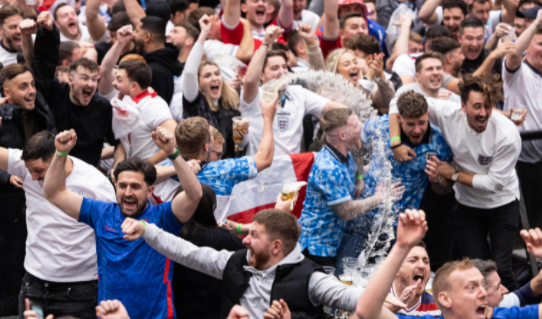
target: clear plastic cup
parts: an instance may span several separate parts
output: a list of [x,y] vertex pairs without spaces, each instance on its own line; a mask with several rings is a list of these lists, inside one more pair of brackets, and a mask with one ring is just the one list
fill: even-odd
[[[247,131],[242,125],[248,121],[248,119],[241,117],[234,117],[232,118],[233,124],[233,132],[237,131],[241,136],[247,134],[246,130]],[[236,143],[241,143],[243,140],[243,138],[237,138],[235,134],[233,134],[233,141]]]
[[273,88],[269,87],[264,87],[262,90],[262,98],[264,101],[264,102],[268,103],[272,102],[276,92]]
[[523,109],[514,109],[512,112],[510,117],[512,121],[520,121],[522,118],[523,113]]
[[335,271],[335,267],[331,266],[323,266],[324,272],[329,275],[334,275]]
[[350,275],[357,270],[356,263],[357,265],[357,258],[351,257],[347,257],[343,258],[343,274],[346,275]]

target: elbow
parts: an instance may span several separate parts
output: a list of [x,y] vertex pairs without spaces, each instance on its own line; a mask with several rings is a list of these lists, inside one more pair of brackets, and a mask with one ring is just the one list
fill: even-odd
[[273,156],[271,153],[271,155],[264,159],[260,161],[259,160],[258,171],[260,172],[270,167],[272,163]]
[[367,307],[365,307],[361,305],[358,304],[356,308],[356,310],[354,314],[355,315],[357,319],[375,319],[373,318],[375,317],[371,318],[371,317],[369,313],[367,311]]
[[200,202],[201,199],[203,194],[201,185],[198,181],[198,186],[196,190],[194,190],[194,194],[192,196],[194,201],[196,202]]

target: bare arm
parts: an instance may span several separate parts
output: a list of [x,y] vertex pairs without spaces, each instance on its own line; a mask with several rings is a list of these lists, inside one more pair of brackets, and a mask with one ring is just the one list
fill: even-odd
[[539,9],[536,20],[525,30],[515,42],[516,46],[515,52],[509,52],[506,56],[506,67],[510,70],[517,70],[520,66],[522,62],[522,57],[523,53],[528,47],[531,41],[534,36],[542,18],[542,13]]
[[234,27],[237,26],[240,21],[241,17],[241,1],[239,0],[225,0],[224,12],[223,13],[222,18],[226,25],[230,27]]
[[23,56],[24,56],[27,68],[31,66],[34,53],[34,43],[31,35],[37,32],[37,25],[34,20],[30,19],[26,19],[21,21],[19,26],[21,34]]
[[274,145],[273,126],[273,122],[275,115],[279,96],[276,93],[274,97],[270,103],[265,103],[262,98],[260,101],[261,111],[264,122],[263,132],[261,141],[259,145],[257,153],[253,156],[258,172],[260,172],[265,169],[271,166],[274,154]]
[[458,78],[455,78],[451,81],[450,81],[446,88],[448,90],[459,95],[460,93],[458,86],[459,80]]
[[410,33],[410,29],[412,22],[412,17],[408,13],[400,16],[400,22],[393,22],[394,25],[400,26],[400,32],[395,44],[393,52],[390,58],[386,62],[386,67],[391,70],[393,64],[397,57],[403,54],[408,54],[408,49]]
[[[202,188],[195,174],[182,157],[179,154],[172,162],[180,182],[184,189],[185,190],[173,198],[172,205],[172,210],[177,219],[181,223],[186,223],[192,216],[202,196]],[[168,155],[172,155],[179,150],[175,147],[175,138],[173,133],[167,129],[159,127],[152,133],[152,137],[155,143]]]
[[[69,156],[60,156],[55,153],[55,154],[46,174],[43,189],[45,198],[52,203],[69,216],[77,220],[79,219],[79,214],[83,199],[83,196],[70,191],[66,187],[66,177],[65,166]],[[67,153],[75,146],[77,137],[74,130],[72,130],[63,132],[57,135],[55,141],[55,146],[57,151]]]
[[501,22],[507,23],[511,25],[514,25],[514,21],[516,16],[516,10],[517,12],[519,2],[517,2],[513,0],[502,0]]
[[[165,151],[162,150],[153,156],[147,159],[147,161],[154,165],[155,165],[161,162],[167,158],[167,155]],[[159,127],[164,128],[170,131],[170,132],[174,134],[177,123],[174,119],[170,119],[166,120],[157,127]]]
[[0,170],[6,171],[7,172],[8,167],[9,151],[7,148],[0,147]]
[[508,54],[516,51],[516,44],[509,42],[504,42],[496,49],[489,54],[482,64],[473,74],[473,76],[479,76],[485,74],[490,74],[493,68],[496,61],[506,54]]
[[290,29],[293,25],[294,21],[293,2],[293,0],[282,0],[281,2],[279,11],[278,16],[278,20],[281,26],[286,29]]
[[381,198],[381,194],[379,192],[373,196],[369,198],[361,200],[352,200],[331,206],[335,212],[341,219],[346,220],[350,220],[355,218],[366,214],[376,208],[380,203]]
[[100,70],[101,74],[101,78],[99,82],[99,93],[103,96],[105,96],[113,91],[114,87],[112,83],[113,83],[114,77],[113,70],[117,62],[124,47],[132,41],[133,37],[132,25],[128,25],[124,26],[117,31],[117,41],[110,49],[103,58]]
[[236,58],[242,61],[246,62],[250,61],[254,53],[254,47],[255,49],[254,40],[251,31],[250,23],[245,19],[241,19],[241,23],[243,23],[243,36],[236,54]]
[[105,21],[100,17],[99,12],[99,7],[102,1],[98,0],[86,0],[86,12],[85,12],[87,23],[87,27],[90,35],[93,40],[98,40],[103,37],[106,31]]
[[136,0],[124,0],[124,3],[126,8],[126,12],[129,16],[130,20],[137,30],[141,24],[140,20],[145,17],[146,17],[146,14],[144,10],[139,4]]
[[423,22],[428,25],[432,25],[436,23],[438,19],[438,15],[436,12],[437,7],[441,5],[442,4],[442,0],[427,0],[423,5],[418,13],[418,16],[422,22]]
[[338,0],[324,0],[324,25],[323,38],[332,40],[338,38],[340,29],[339,21],[338,16]]

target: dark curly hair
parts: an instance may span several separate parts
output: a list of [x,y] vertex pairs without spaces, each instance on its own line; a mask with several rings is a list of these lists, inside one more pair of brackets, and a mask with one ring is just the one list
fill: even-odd
[[417,118],[423,115],[427,114],[428,109],[428,105],[426,100],[424,96],[414,91],[407,91],[400,95],[397,101],[397,106],[401,117],[409,119]]
[[483,94],[486,105],[493,107],[500,101],[504,99],[502,87],[502,82],[499,81],[499,74],[491,75],[487,75],[473,76],[472,74],[468,74],[464,75],[458,85],[460,92],[461,101],[466,104],[470,94],[472,91],[479,92]]

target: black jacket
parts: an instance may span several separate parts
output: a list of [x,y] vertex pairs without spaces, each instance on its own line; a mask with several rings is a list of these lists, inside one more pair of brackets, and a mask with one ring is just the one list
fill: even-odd
[[183,70],[183,65],[178,61],[179,49],[167,43],[165,48],[150,52],[143,55],[148,65],[152,71],[152,77],[151,86],[157,94],[165,100],[169,105],[173,96],[174,88],[174,76],[180,76]]

